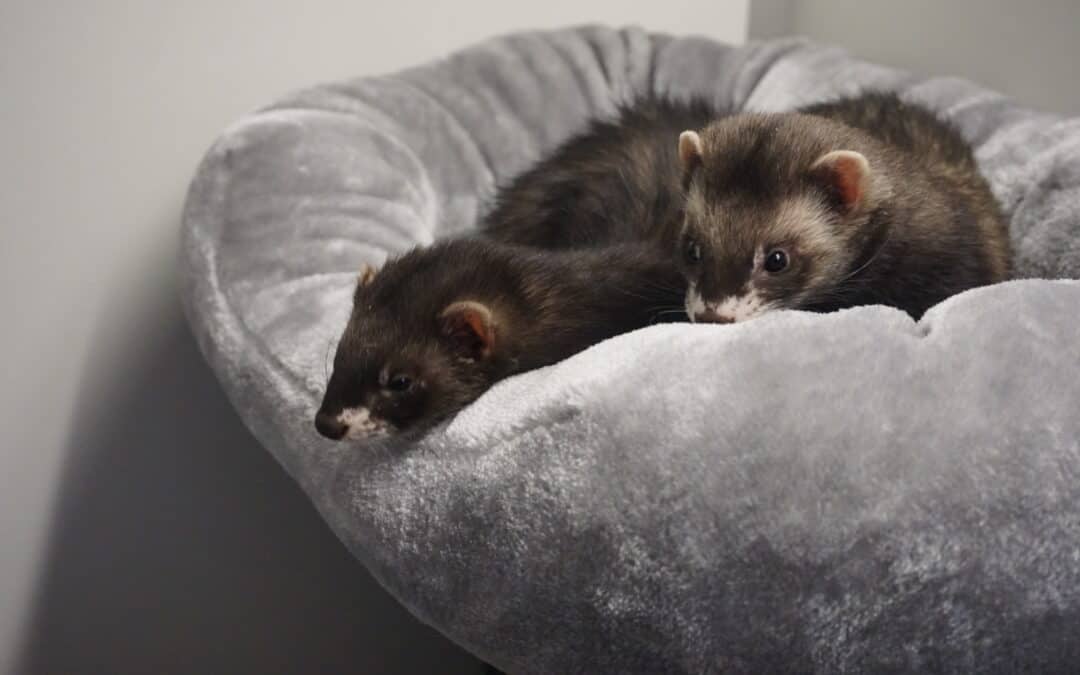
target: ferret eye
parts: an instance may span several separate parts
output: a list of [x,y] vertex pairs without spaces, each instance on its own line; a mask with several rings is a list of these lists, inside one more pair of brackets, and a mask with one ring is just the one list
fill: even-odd
[[692,264],[699,263],[703,258],[701,247],[694,239],[691,238],[687,240],[685,250],[685,256],[687,261]]
[[413,380],[407,375],[398,374],[389,378],[385,386],[389,390],[396,393],[401,393],[409,391],[413,385]]
[[774,249],[767,254],[764,261],[764,269],[768,272],[774,274],[781,272],[788,267],[789,261],[786,252],[780,249]]

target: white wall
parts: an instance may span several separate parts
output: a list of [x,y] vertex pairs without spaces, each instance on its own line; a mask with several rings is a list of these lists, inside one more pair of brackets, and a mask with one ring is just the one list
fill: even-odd
[[119,0],[4,0],[0,5],[0,304],[3,378],[0,384],[0,673],[15,669],[78,672],[310,672],[313,663],[360,672],[464,671],[476,664],[406,615],[344,552],[294,487],[238,423],[197,354],[179,315],[173,278],[178,218],[187,182],[209,142],[229,121],[295,87],[333,78],[384,71],[436,57],[448,50],[503,30],[590,21],[625,23],[740,41],[746,32],[747,1],[676,0],[630,6],[620,0],[509,3],[492,0],[361,2],[355,0],[134,2]]
[[1080,4],[1074,0],[917,0],[869,2],[865,0],[752,0],[750,34],[754,39],[794,34],[804,35],[818,41],[845,46],[861,57],[928,75],[957,75],[983,83],[1032,106],[1064,114],[1080,115],[1080,93],[1075,72],[1080,61]]

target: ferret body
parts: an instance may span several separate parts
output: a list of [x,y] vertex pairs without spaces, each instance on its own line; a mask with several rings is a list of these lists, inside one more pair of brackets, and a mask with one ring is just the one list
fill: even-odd
[[684,220],[671,242],[689,286],[685,305],[692,321],[738,322],[777,307],[825,311],[862,304],[884,304],[897,307],[916,317],[948,296],[970,288],[1006,279],[1011,265],[1007,225],[985,180],[979,174],[972,152],[958,132],[923,109],[888,94],[871,94],[812,106],[795,113],[733,115],[680,135],[678,145],[685,199]]
[[581,248],[633,241],[663,239],[666,232],[681,225],[682,197],[676,139],[683,129],[703,127],[723,114],[718,108],[702,100],[679,101],[645,97],[620,108],[613,119],[597,119],[497,192],[494,205],[481,224],[482,234],[492,240],[551,249]]
[[552,364],[612,336],[664,320],[686,320],[682,308],[686,285],[664,252],[647,245],[625,245],[593,250],[558,252],[538,250],[469,238],[441,242],[388,261],[378,273],[365,272],[356,288],[352,315],[337,347],[332,374],[315,421],[318,432],[331,439],[362,438],[372,435],[423,431],[474,401],[495,382],[513,374]]
[[319,433],[334,439],[422,431],[460,410],[502,378],[557,362],[604,339],[662,320],[740,321],[777,307],[825,311],[861,304],[888,304],[916,316],[951,294],[1007,278],[1011,261],[1006,223],[963,138],[929,112],[885,94],[872,94],[779,114],[742,114],[720,118],[708,105],[647,101],[623,110],[615,122],[598,122],[502,190],[482,229],[483,237],[445,241],[389,261],[378,274],[364,274],[354,296],[354,308],[335,355],[334,370],[315,421]]

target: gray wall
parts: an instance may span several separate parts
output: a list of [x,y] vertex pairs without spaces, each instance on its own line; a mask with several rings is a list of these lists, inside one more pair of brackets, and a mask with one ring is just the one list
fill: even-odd
[[783,35],[804,35],[820,42],[843,45],[861,57],[929,75],[959,75],[982,83],[1035,107],[1064,114],[1080,114],[1080,5],[1076,0],[1040,0],[1031,3],[1018,0],[918,0],[883,2],[861,0],[751,0],[750,37],[765,38]]
[[156,673],[263,672],[470,672],[477,663],[413,619],[378,587],[321,523],[305,498],[241,426],[199,356],[179,314],[174,277],[177,222],[188,179],[213,136],[230,121],[290,89],[322,80],[383,71],[426,60],[498,31],[587,21],[629,23],[740,40],[746,33],[746,1],[676,0],[630,7],[620,0],[558,0],[521,4],[476,0],[437,4],[420,0],[368,3],[353,0],[132,2],[124,0],[3,0],[0,7],[0,290],[2,377],[0,381],[0,672]]

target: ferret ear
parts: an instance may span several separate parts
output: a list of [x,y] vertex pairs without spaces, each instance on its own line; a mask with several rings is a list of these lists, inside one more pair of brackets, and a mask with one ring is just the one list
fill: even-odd
[[494,317],[490,309],[484,304],[474,301],[458,301],[447,306],[440,315],[443,333],[449,339],[470,358],[483,359],[491,355],[495,347],[496,334]]
[[365,263],[362,267],[358,279],[358,286],[364,286],[370,284],[377,274],[377,269],[369,264]]
[[681,133],[679,137],[678,148],[678,154],[684,173],[688,173],[701,163],[703,153],[701,136],[695,131],[691,130],[686,130]]
[[822,184],[844,215],[851,214],[860,208],[867,200],[871,187],[871,168],[865,156],[858,152],[847,150],[838,150],[827,153],[814,162],[810,170],[812,176]]

